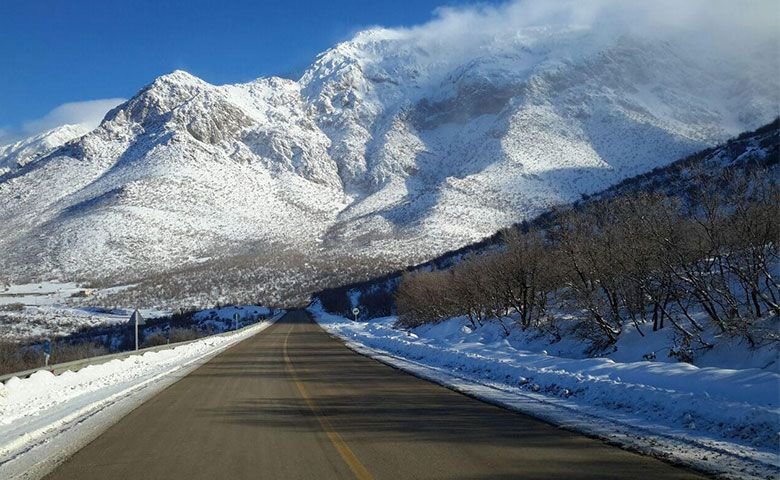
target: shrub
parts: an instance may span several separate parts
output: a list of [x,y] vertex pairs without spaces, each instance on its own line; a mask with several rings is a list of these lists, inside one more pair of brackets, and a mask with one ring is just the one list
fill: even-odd
[[[39,345],[27,345],[11,342],[0,342],[0,374],[6,374],[44,367],[44,359],[42,351]],[[64,363],[109,354],[108,350],[105,346],[95,343],[86,343],[72,344],[54,341],[52,345],[50,364]]]
[[395,310],[395,299],[392,293],[385,288],[379,287],[361,293],[360,298],[360,307],[367,318],[374,318],[392,315]]
[[0,305],[0,311],[13,312],[19,312],[24,311],[25,307],[25,305],[21,303],[11,303],[4,305]]
[[721,333],[744,337],[752,347],[775,337],[767,327],[768,319],[780,316],[780,288],[771,272],[780,259],[780,224],[777,219],[780,190],[769,175],[753,172],[737,175],[729,170],[716,176],[695,170],[687,192],[676,197],[653,193],[628,194],[587,202],[570,209],[557,212],[548,226],[512,231],[504,236],[504,247],[478,255],[470,255],[445,270],[407,274],[403,277],[396,293],[400,326],[409,327],[439,322],[452,317],[466,316],[474,329],[495,318],[510,333],[504,319],[516,316],[521,327],[543,329],[542,321],[548,321],[547,304],[554,298],[573,315],[575,334],[592,342],[592,352],[603,351],[614,345],[626,324],[632,323],[641,336],[646,323],[656,330],[669,324],[681,339],[678,358],[687,361],[695,351],[712,347],[705,338],[708,323]]
[[42,354],[22,345],[13,342],[5,341],[0,341],[0,374],[6,374],[30,369],[42,366],[44,361]]
[[338,289],[332,289],[321,292],[317,297],[320,301],[324,310],[333,314],[347,316],[351,315],[352,306],[351,301],[346,290]]
[[147,337],[144,341],[141,347],[142,348],[154,347],[155,346],[164,345],[168,343],[166,336],[160,333],[156,333]]
[[170,331],[170,342],[173,343],[194,340],[205,336],[204,334],[198,331],[193,329],[179,328],[172,328]]

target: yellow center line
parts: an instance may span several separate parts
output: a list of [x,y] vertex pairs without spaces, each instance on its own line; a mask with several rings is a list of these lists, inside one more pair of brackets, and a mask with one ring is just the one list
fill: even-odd
[[344,461],[349,467],[357,479],[362,480],[373,480],[373,476],[360,461],[341,436],[333,427],[312,398],[308,394],[304,385],[298,378],[292,362],[288,354],[288,340],[293,329],[292,325],[285,339],[283,349],[287,370],[297,387],[301,395],[316,418],[329,439]]

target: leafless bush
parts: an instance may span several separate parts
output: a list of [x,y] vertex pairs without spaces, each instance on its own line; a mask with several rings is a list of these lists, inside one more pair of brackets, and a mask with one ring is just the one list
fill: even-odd
[[398,306],[399,324],[406,327],[412,327],[427,323],[436,323],[451,317],[465,314],[460,307],[456,294],[450,284],[453,274],[449,271],[435,271],[431,272],[420,272],[405,274],[396,293],[396,302]]
[[26,306],[22,303],[9,303],[11,304],[0,305],[0,311],[11,312],[20,312],[24,311],[25,307]]
[[[28,370],[44,366],[44,359],[42,350],[39,345],[26,345],[10,342],[0,342],[0,374],[5,374]],[[108,350],[105,346],[94,343],[82,343],[73,345],[63,342],[52,342],[50,364],[69,362],[109,354]]]
[[707,323],[724,334],[744,336],[753,346],[766,336],[768,325],[780,315],[780,290],[771,269],[779,263],[778,254],[780,189],[768,175],[727,172],[717,177],[699,178],[693,182],[697,186],[685,197],[672,198],[659,193],[643,193],[593,201],[554,214],[555,222],[544,229],[513,230],[505,233],[503,251],[470,256],[447,270],[415,273],[404,276],[396,294],[400,324],[408,327],[437,322],[456,316],[466,316],[474,328],[489,320],[498,320],[508,335],[507,318],[517,318],[520,328],[541,328],[552,297],[580,315],[576,331],[602,350],[615,342],[627,322],[632,322],[642,336],[645,328],[660,329],[670,324],[675,329],[681,358],[699,349],[711,347],[703,335],[708,329],[696,312],[703,312]]
[[361,309],[366,309],[366,314],[372,317],[377,317],[388,316],[394,313],[395,300],[393,294],[386,288],[379,287],[370,289],[361,293],[360,298],[360,303]]
[[43,365],[43,358],[41,354],[30,349],[24,348],[20,345],[14,342],[0,341],[0,374],[4,374],[27,370]]
[[54,363],[62,363],[110,354],[110,351],[105,346],[97,343],[85,343],[71,344],[60,342],[52,342],[52,349],[50,361]]
[[194,340],[203,337],[205,335],[193,329],[173,328],[170,331],[170,342],[173,343]]
[[162,345],[169,343],[165,335],[160,333],[156,333],[146,337],[143,342],[142,348],[146,348],[151,347]]
[[352,306],[347,291],[342,289],[334,289],[321,292],[317,297],[320,301],[324,310],[330,313],[345,316],[351,315]]

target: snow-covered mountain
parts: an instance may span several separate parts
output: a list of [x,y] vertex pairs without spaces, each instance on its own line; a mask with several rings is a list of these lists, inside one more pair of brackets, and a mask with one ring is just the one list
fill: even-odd
[[50,153],[55,149],[72,140],[81,137],[90,131],[86,126],[79,124],[70,125],[66,124],[22,140],[0,147],[0,175],[32,162]]
[[419,42],[411,30],[370,29],[320,55],[298,81],[266,77],[244,84],[214,86],[181,70],[158,78],[129,101],[110,111],[97,129],[25,165],[5,152],[0,164],[23,164],[0,178],[0,269],[9,276],[135,279],[229,257],[284,249],[337,267],[356,257],[393,265],[418,262],[479,239],[554,204],[566,202],[768,122],[780,113],[780,67],[773,48],[749,50],[734,58],[712,58],[686,47],[685,43],[624,34],[606,38],[586,28],[524,28],[512,36],[499,36],[446,56],[447,42]]

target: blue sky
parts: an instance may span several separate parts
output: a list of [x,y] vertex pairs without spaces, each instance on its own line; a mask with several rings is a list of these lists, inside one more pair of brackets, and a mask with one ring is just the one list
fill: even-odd
[[0,145],[70,122],[95,127],[106,112],[160,75],[182,68],[214,84],[244,82],[261,76],[278,75],[297,78],[318,53],[370,26],[400,27],[424,25],[413,31],[446,41],[454,54],[474,45],[475,38],[512,35],[525,26],[552,28],[573,25],[615,35],[629,32],[663,38],[668,34],[682,34],[718,57],[728,51],[741,56],[746,40],[765,42],[768,38],[777,48],[777,26],[780,16],[777,0],[755,0],[735,6],[734,0],[441,0],[221,0],[0,0]]
[[[438,6],[457,6],[472,3],[460,0],[402,0],[386,1],[334,0],[325,1],[287,0],[190,0],[184,1],[142,0],[1,0],[0,8],[0,139],[36,132],[47,126],[78,119],[79,114],[89,115],[122,98],[128,98],[155,77],[176,69],[184,69],[214,84],[241,82],[267,75],[297,77],[318,53],[367,26],[407,26],[426,22]],[[101,99],[118,99],[86,104],[80,102]]]

